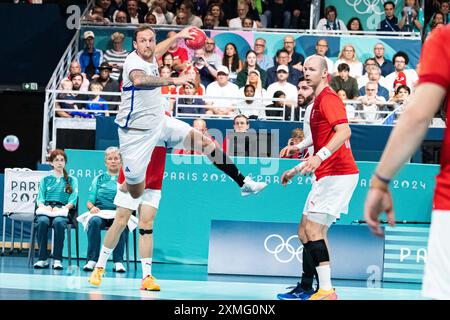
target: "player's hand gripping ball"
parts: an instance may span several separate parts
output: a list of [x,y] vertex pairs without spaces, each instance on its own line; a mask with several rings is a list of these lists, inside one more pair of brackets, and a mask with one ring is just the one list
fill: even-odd
[[185,39],[185,42],[188,48],[194,50],[202,48],[205,46],[206,39],[207,37],[205,33],[200,29],[195,27],[193,27],[189,29],[189,31],[190,35],[195,39]]

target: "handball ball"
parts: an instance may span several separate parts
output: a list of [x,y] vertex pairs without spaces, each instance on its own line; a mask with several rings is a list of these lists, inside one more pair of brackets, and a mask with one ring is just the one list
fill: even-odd
[[3,145],[6,150],[12,152],[17,150],[19,146],[19,140],[17,136],[13,135],[9,135],[5,137],[3,141]]
[[194,27],[190,29],[189,28],[189,32],[192,37],[194,37],[194,39],[185,39],[185,44],[186,42],[187,47],[194,50],[202,48],[205,46],[206,38],[207,38],[205,33],[201,30],[201,29]]

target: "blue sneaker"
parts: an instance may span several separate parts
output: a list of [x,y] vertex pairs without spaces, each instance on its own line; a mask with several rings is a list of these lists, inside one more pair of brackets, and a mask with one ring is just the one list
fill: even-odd
[[313,289],[305,291],[306,290],[302,289],[300,283],[299,284],[298,282],[296,287],[289,287],[286,289],[293,289],[287,293],[283,293],[277,294],[277,299],[282,300],[308,300],[315,292],[315,290]]

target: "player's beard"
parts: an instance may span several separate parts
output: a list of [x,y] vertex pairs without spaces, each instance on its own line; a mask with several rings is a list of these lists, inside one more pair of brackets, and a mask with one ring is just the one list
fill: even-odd
[[304,107],[306,108],[310,103],[313,99],[313,95],[307,96],[309,97],[304,97],[302,94],[301,97],[303,97],[303,101],[300,105],[300,102],[299,105],[300,107]]

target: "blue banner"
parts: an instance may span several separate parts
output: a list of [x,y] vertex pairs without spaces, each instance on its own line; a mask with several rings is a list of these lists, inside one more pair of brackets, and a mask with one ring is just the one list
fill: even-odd
[[[207,264],[208,248],[211,220],[225,220],[294,223],[300,222],[303,206],[311,186],[311,179],[299,175],[286,187],[281,186],[280,177],[283,172],[297,164],[296,160],[268,158],[234,158],[243,175],[251,175],[255,180],[268,182],[268,187],[258,196],[241,197],[239,187],[228,177],[209,163],[204,156],[187,156],[168,154],[166,161],[166,170],[164,176],[163,195],[155,223],[155,261],[200,264]],[[434,186],[434,179],[439,167],[435,165],[408,164],[393,180],[391,186],[394,199],[397,220],[430,221],[432,197]],[[66,150],[68,157],[68,169],[79,181],[79,199],[80,211],[85,209],[88,188],[93,178],[104,170],[103,151]],[[363,208],[366,194],[369,187],[369,181],[376,164],[372,162],[357,162],[360,172],[360,180],[351,201],[348,215],[343,215],[337,224],[350,225],[354,220],[363,219]]]
[[[250,222],[240,221],[222,221],[212,220],[208,264],[208,272],[222,274],[237,274],[275,276],[286,276],[299,277],[302,272],[302,257],[303,247],[297,236],[297,223]],[[330,260],[333,278],[361,280],[382,280],[384,240],[373,236],[366,226],[344,225],[337,225],[330,228],[328,235],[331,256]]]

